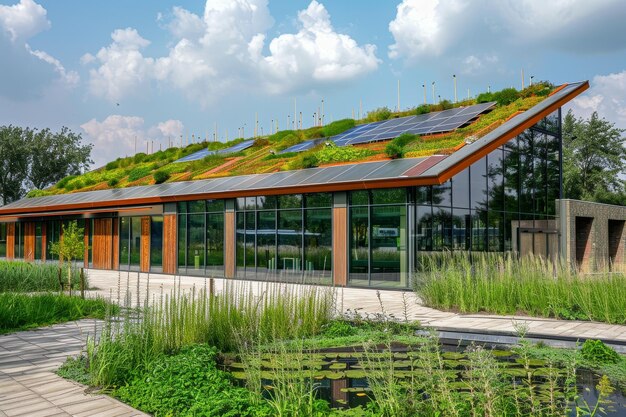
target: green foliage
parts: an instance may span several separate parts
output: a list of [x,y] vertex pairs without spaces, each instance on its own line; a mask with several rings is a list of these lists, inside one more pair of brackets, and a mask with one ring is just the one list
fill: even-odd
[[370,156],[374,153],[369,150],[350,146],[338,147],[332,144],[325,147],[315,153],[319,164],[323,164],[335,162],[345,162],[356,161]]
[[83,355],[76,357],[69,357],[61,366],[56,373],[63,378],[74,381],[84,385],[88,385],[91,379],[91,377],[87,371],[87,364],[86,357]]
[[90,317],[103,319],[109,307],[103,299],[84,299],[77,297],[69,297],[64,295],[46,294],[34,294],[0,293],[0,334],[20,330],[39,327],[56,323],[65,322]]
[[112,178],[107,181],[107,185],[110,187],[114,187],[119,183],[119,179],[117,178]]
[[285,153],[271,153],[267,155],[263,158],[263,160],[282,159],[288,159],[299,155],[299,152],[287,152]]
[[142,167],[138,167],[131,170],[128,176],[128,181],[131,182],[138,180],[147,176],[151,173],[151,168],[147,166],[140,166]]
[[292,130],[283,130],[275,133],[267,137],[270,142],[282,142],[286,136],[294,135],[296,132]]
[[45,190],[34,189],[30,191],[29,191],[26,196],[28,198],[42,197],[43,196],[49,195],[49,192]]
[[404,157],[405,148],[409,143],[414,142],[420,139],[419,135],[405,133],[395,138],[387,144],[385,148],[385,152],[389,157],[393,159],[400,158]]
[[497,101],[498,105],[503,106],[507,105],[518,99],[520,96],[519,92],[513,88],[506,88],[493,94],[493,100]]
[[280,141],[277,141],[275,146],[277,150],[282,150],[299,143],[302,142],[302,139],[297,133],[293,132],[288,134],[281,137]]
[[287,168],[290,170],[303,169],[316,167],[320,164],[316,155],[311,153],[305,153],[298,156],[288,163]]
[[62,225],[62,231],[63,239],[52,243],[50,251],[53,255],[58,255],[61,263],[66,262],[67,266],[67,284],[71,295],[72,270],[71,263],[83,257],[85,251],[84,236],[84,229],[79,227],[76,221],[74,220]]
[[57,188],[65,188],[70,181],[71,181],[78,177],[75,175],[69,175],[60,180],[56,185]]
[[520,92],[520,97],[524,98],[534,96],[548,96],[553,89],[554,89],[554,85],[547,81],[534,82],[532,86],[527,87]]
[[603,343],[601,340],[597,340],[587,339],[583,345],[581,351],[582,357],[593,363],[600,364],[614,364],[620,362],[622,359],[618,353],[612,348]]
[[234,417],[270,415],[269,407],[245,388],[237,387],[229,373],[217,369],[217,349],[205,345],[195,345],[181,349],[179,353],[170,356],[160,355],[147,367],[147,371],[133,376],[128,384],[117,389],[113,394],[134,407],[157,416],[230,416]]
[[429,105],[427,104],[422,104],[416,108],[415,114],[417,115],[426,114],[430,112],[431,110]]
[[367,113],[365,117],[366,121],[371,122],[382,121],[386,120],[390,118],[392,114],[391,110],[387,107],[382,107],[375,109]]
[[479,103],[484,103],[488,102],[495,101],[493,93],[488,92],[484,92],[484,93],[479,94],[476,99],[476,102]]
[[540,258],[526,257],[519,260],[497,254],[465,254],[444,252],[438,255],[425,255],[420,258],[418,264],[420,268],[416,278],[416,291],[427,305],[434,308],[471,313],[484,311],[499,314],[515,314],[521,312],[533,316],[568,319],[600,321],[613,324],[626,324],[626,276],[602,272],[591,279],[579,276],[564,265],[551,263]]
[[322,128],[322,133],[324,137],[330,137],[341,133],[345,131],[354,127],[356,122],[352,119],[342,119],[333,122],[327,125]]
[[[43,263],[38,264],[34,263],[18,261],[4,261],[0,260],[0,292],[26,292],[57,291],[60,289],[58,276],[59,272],[59,268],[57,264]],[[72,271],[72,283],[74,287],[78,286],[80,280],[78,271]],[[85,285],[88,287],[87,277],[85,277]]]
[[105,170],[109,171],[112,170],[119,168],[121,158],[119,158],[114,161],[112,161],[106,164],[105,166]]
[[454,106],[454,104],[449,100],[445,99],[441,101],[440,101],[439,105],[441,106],[441,110],[448,110],[453,108]]
[[626,130],[616,128],[614,124],[598,116],[596,111],[587,119],[576,119],[570,109],[564,119],[562,127],[563,143],[563,162],[564,194],[566,198],[581,199],[602,202],[625,202],[617,196],[624,196],[626,189],[624,182],[620,179],[626,171],[626,151],[623,134]]
[[141,152],[136,154],[135,154],[133,158],[133,163],[135,164],[139,164],[145,161],[147,157],[147,154]]
[[331,338],[347,337],[355,335],[358,331],[357,327],[353,326],[350,322],[343,320],[333,320],[324,326],[324,330],[323,333],[324,337]]
[[270,142],[269,141],[267,138],[263,137],[258,137],[254,140],[253,145],[253,146],[258,147],[263,147],[268,146]]
[[170,174],[164,171],[156,171],[153,175],[154,180],[156,184],[160,184],[165,182],[166,181],[170,178]]

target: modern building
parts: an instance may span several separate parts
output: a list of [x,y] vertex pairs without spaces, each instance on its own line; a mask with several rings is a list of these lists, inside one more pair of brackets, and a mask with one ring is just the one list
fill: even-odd
[[[411,286],[411,277],[422,254],[445,250],[460,251],[534,253],[556,259],[560,251],[569,259],[575,239],[591,223],[557,216],[577,203],[560,202],[562,179],[561,106],[589,87],[587,81],[563,85],[533,107],[514,116],[480,138],[466,138],[466,143],[450,154],[338,165],[307,169],[95,191],[23,199],[0,208],[0,258],[51,261],[50,243],[60,240],[63,222],[76,219],[85,230],[85,266],[91,268],[262,280],[276,280],[356,286],[405,288]],[[623,251],[623,244],[619,243],[611,251]],[[612,240],[624,241],[621,234]]]

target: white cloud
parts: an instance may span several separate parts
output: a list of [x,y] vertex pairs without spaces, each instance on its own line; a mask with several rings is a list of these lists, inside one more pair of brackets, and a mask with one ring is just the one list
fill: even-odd
[[29,39],[51,27],[51,23],[47,18],[47,12],[45,8],[31,0],[20,0],[20,2],[12,6],[0,5],[0,55],[3,59],[3,76],[0,80],[0,95],[15,101],[23,101],[43,96],[45,89],[50,89],[53,84],[58,84],[64,88],[77,86],[80,76],[74,71],[67,71],[60,61],[45,51],[32,49],[28,43]]
[[[379,63],[373,45],[359,46],[355,40],[344,34],[337,33],[332,26],[327,10],[315,0],[298,14],[300,28],[297,33],[281,35],[269,42],[269,55],[264,54],[266,33],[273,23],[266,0],[212,0],[206,2],[204,13],[200,16],[179,7],[173,8],[172,20],[165,24],[175,41],[166,56],[154,58],[145,57],[140,50],[149,44],[133,28],[114,32],[113,43],[99,51],[96,57],[98,67],[90,71],[90,89],[93,94],[114,101],[131,92],[148,80],[156,81],[160,85],[169,86],[202,103],[213,101],[228,93],[258,90],[280,93],[296,90],[310,90],[319,85],[352,79],[376,69]],[[82,62],[93,61],[89,55]],[[157,18],[163,23],[163,15]]]
[[486,0],[404,0],[397,7],[396,17],[388,25],[395,42],[389,47],[389,56],[393,59],[403,58],[410,62],[426,57],[438,56],[450,52],[463,51],[475,56],[486,45],[493,46],[493,39],[497,38],[502,50],[506,51],[513,47],[522,48],[533,48],[539,46],[579,53],[595,53],[599,51],[620,50],[626,47],[623,40],[626,35],[626,26],[622,23],[626,18],[626,8],[621,0],[599,0],[591,2],[584,0],[561,0],[549,2],[541,2],[534,0],[504,0],[495,2]]
[[[115,30],[111,36],[113,42],[107,47],[101,48],[95,56],[100,64],[99,68],[90,70],[89,88],[92,94],[104,97],[111,101],[119,100],[122,96],[135,89],[152,76],[154,60],[143,56],[140,50],[148,46],[150,42],[140,36],[136,30],[131,28]],[[83,62],[93,61],[90,57],[86,57]]]
[[588,117],[596,110],[599,115],[616,124],[617,127],[626,128],[626,70],[618,73],[613,73],[606,75],[596,75],[591,82],[591,87],[585,94],[575,99],[568,107],[572,109],[577,116],[582,117]]
[[463,60],[462,64],[462,73],[468,75],[476,75],[484,72],[493,68],[493,66],[498,64],[499,60],[498,56],[492,55],[484,55],[482,56],[470,55]]
[[80,126],[84,131],[88,140],[98,149],[97,155],[93,155],[95,166],[100,166],[120,156],[133,155],[135,151],[135,144],[137,144],[137,152],[145,152],[146,146],[146,141],[155,141],[154,150],[159,150],[159,143],[165,150],[169,139],[175,140],[183,132],[184,126],[180,120],[168,120],[147,128],[142,117],[134,116],[110,115],[101,122],[93,118]]
[[9,33],[12,41],[15,42],[28,39],[41,32],[50,28],[51,24],[47,17],[47,12],[45,8],[31,0],[20,0],[20,3],[10,6],[4,5],[0,5],[0,26]]

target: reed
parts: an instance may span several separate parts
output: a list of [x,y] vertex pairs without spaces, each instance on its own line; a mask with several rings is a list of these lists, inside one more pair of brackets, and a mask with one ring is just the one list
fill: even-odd
[[[59,277],[59,265],[55,263],[36,263],[17,261],[0,261],[0,292],[24,292],[47,291],[56,291],[60,290]],[[72,271],[72,283],[74,288],[78,288],[80,281],[80,274],[79,270]],[[65,267],[61,274],[62,279],[66,279],[67,275]]]

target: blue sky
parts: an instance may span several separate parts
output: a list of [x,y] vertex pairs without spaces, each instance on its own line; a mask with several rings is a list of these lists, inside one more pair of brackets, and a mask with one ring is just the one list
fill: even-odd
[[435,97],[454,99],[452,74],[457,76],[459,97],[510,86],[521,87],[521,69],[528,84],[529,77],[559,83],[589,79],[593,88],[571,105],[577,115],[586,116],[595,110],[619,126],[626,128],[626,11],[622,0],[565,0],[550,2],[531,0],[407,0],[277,1],[255,0],[161,1],[67,1],[0,0],[0,56],[6,57],[0,65],[0,124],[58,128],[67,125],[95,145],[93,154],[96,165],[133,152],[137,136],[140,150],[145,150],[146,141],[154,142],[156,148],[192,135],[213,138],[216,123],[218,139],[233,138],[243,126],[247,137],[253,133],[256,114],[265,134],[274,120],[282,130],[293,117],[295,100],[306,128],[324,99],[325,122],[358,114],[360,101],[364,111],[382,106],[397,107],[397,83],[400,79],[400,108],[411,107],[423,103],[423,84],[427,84],[427,101],[433,102],[431,85],[435,82]]

